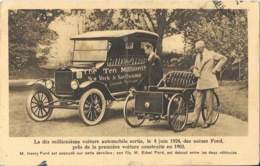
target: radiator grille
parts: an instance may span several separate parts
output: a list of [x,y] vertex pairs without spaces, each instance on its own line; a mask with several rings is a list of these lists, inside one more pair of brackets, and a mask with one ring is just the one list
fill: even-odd
[[60,95],[64,94],[64,95],[68,94],[72,94],[73,93],[73,89],[71,88],[71,84],[70,84],[72,80],[73,76],[72,78],[72,72],[70,71],[56,71],[55,74],[55,88],[56,94],[60,94]]

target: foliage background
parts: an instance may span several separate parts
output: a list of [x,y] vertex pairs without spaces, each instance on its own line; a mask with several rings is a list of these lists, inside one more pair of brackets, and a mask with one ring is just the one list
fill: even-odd
[[[220,77],[227,79],[234,79],[247,81],[248,75],[248,35],[247,10],[195,10],[179,9],[175,10],[159,9],[108,9],[102,10],[98,9],[92,10],[79,9],[67,10],[45,10],[9,10],[9,73],[10,79],[52,76],[54,69],[60,65],[67,62],[70,56],[70,49],[68,45],[69,37],[64,38],[64,34],[75,35],[89,31],[100,30],[142,29],[157,33],[159,37],[157,48],[157,53],[161,58],[164,64],[165,71],[172,70],[190,70],[194,62],[194,43],[199,40],[205,40],[208,49],[218,52],[228,57],[228,63],[220,74]],[[184,47],[182,51],[177,53],[173,50],[169,52],[165,52],[163,41],[167,38],[175,35],[181,35]],[[52,28],[55,23],[62,25],[54,30]],[[67,27],[73,27],[73,32],[65,31]],[[54,61],[54,65],[49,65]]]

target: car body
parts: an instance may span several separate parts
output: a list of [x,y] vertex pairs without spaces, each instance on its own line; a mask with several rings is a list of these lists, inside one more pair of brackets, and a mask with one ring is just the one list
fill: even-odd
[[40,79],[27,83],[28,86],[34,86],[27,100],[27,111],[30,117],[36,121],[44,121],[49,118],[54,108],[78,109],[80,116],[85,124],[90,125],[94,125],[100,122],[104,115],[106,107],[110,105],[112,101],[125,99],[130,89],[142,89],[142,79],[147,75],[147,57],[143,48],[145,44],[150,43],[156,48],[156,43],[158,39],[158,35],[152,32],[140,30],[117,30],[113,31],[96,31],[84,33],[71,38],[74,44],[71,60],[69,65],[59,67],[54,73],[54,79]]

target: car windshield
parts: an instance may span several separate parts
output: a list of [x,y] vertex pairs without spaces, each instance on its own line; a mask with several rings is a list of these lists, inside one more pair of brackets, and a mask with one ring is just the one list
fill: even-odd
[[108,41],[106,40],[77,40],[76,42],[75,40],[74,54],[73,59],[73,63],[82,64],[82,62],[97,62],[106,61],[108,45]]

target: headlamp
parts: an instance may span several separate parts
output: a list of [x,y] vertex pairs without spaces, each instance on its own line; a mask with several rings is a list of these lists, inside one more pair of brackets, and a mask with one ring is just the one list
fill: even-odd
[[54,83],[53,82],[52,80],[48,80],[45,82],[45,86],[49,89],[53,88]]
[[78,80],[72,80],[71,83],[71,88],[74,90],[78,88],[79,87],[79,83]]

